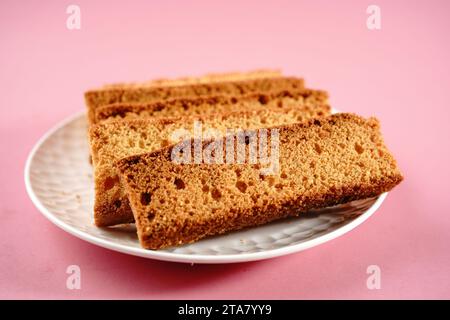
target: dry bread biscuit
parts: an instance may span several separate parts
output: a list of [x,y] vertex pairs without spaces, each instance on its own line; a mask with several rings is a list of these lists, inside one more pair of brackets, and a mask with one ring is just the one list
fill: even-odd
[[263,78],[268,78],[281,77],[282,75],[281,70],[262,69],[258,70],[253,70],[246,72],[211,73],[195,77],[186,77],[170,79],[170,78],[155,79],[150,81],[129,83],[116,83],[103,86],[104,89],[113,88],[140,87],[149,86],[179,86],[193,84],[210,83],[214,82],[235,81],[247,80]]
[[291,108],[306,105],[312,106],[319,105],[323,105],[328,103],[328,96],[327,92],[319,90],[304,89],[292,91],[284,90],[244,95],[228,96],[213,96],[171,99],[151,103],[141,104],[114,104],[101,107],[97,109],[94,122],[99,123],[107,121],[126,119],[147,118],[174,117],[194,115],[203,115],[241,111],[246,111],[266,109],[276,109]]
[[304,84],[303,79],[296,78],[277,77],[273,78],[260,78],[248,80],[217,82],[192,84],[180,86],[155,86],[104,88],[96,90],[92,90],[85,93],[85,99],[88,110],[88,123],[92,125],[95,121],[95,115],[96,109],[102,106],[115,103],[145,103],[165,100],[167,99],[219,95],[231,95],[235,96],[258,92],[264,92],[274,90],[298,90],[304,88]]
[[[117,170],[113,165],[116,160],[132,155],[156,150],[174,143],[180,139],[192,136],[194,128],[194,121],[199,120],[195,124],[201,124],[203,133],[211,129],[219,130],[219,135],[225,135],[227,129],[239,128],[252,129],[297,122],[329,114],[331,109],[327,105],[319,106],[300,105],[293,109],[281,108],[231,113],[211,116],[167,118],[156,120],[143,119],[106,122],[91,126],[89,134],[91,151],[94,169],[95,191],[94,218],[97,226],[108,226],[134,221],[125,191],[120,183]],[[185,137],[181,135],[181,130],[186,130]]]
[[[271,128],[266,143],[271,146],[278,131],[279,153],[279,169],[275,175],[261,175],[261,164],[245,162],[240,164],[215,163],[181,164],[173,161],[173,152],[178,146],[170,146],[152,153],[137,155],[122,159],[116,164],[125,187],[134,215],[141,245],[145,248],[154,249],[194,242],[205,237],[243,228],[262,224],[288,216],[294,216],[311,209],[325,207],[375,196],[390,190],[401,182],[403,178],[393,157],[383,142],[378,121],[374,118],[365,119],[354,114],[339,114],[305,122]],[[225,157],[227,137],[213,142],[221,141]],[[203,149],[210,145],[211,141],[201,141]],[[199,141],[189,140],[193,145]],[[250,149],[251,144],[246,144],[245,148]]]

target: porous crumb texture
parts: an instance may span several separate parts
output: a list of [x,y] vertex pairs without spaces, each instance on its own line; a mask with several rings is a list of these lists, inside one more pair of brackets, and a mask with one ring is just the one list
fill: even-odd
[[261,69],[259,70],[254,70],[246,72],[213,73],[209,73],[198,77],[188,77],[169,79],[157,79],[143,82],[127,83],[117,83],[104,85],[102,89],[119,88],[157,86],[179,86],[193,84],[197,84],[230,81],[238,81],[265,78],[282,77],[280,70]]
[[95,112],[98,107],[116,103],[145,103],[165,100],[172,98],[181,98],[205,96],[220,95],[230,95],[235,96],[258,92],[262,92],[274,90],[301,90],[304,86],[303,79],[282,77],[277,77],[273,78],[260,78],[248,80],[204,83],[176,86],[154,86],[132,87],[102,88],[102,89],[89,91],[85,93],[85,99],[88,110],[88,118],[89,124],[95,123]]
[[[216,129],[219,136],[225,135],[227,129],[255,129],[304,121],[309,119],[330,114],[330,109],[326,104],[317,106],[299,106],[290,109],[286,108],[248,111],[199,117],[199,116],[157,119],[143,119],[126,120],[107,122],[95,125],[90,128],[90,145],[94,169],[95,191],[94,219],[97,226],[108,226],[135,221],[133,216],[126,193],[119,179],[118,173],[113,164],[117,160],[128,156],[157,150],[175,143],[181,139],[193,136],[194,132],[194,120],[200,121],[204,135],[211,129]],[[181,131],[182,128],[186,131],[183,135]]]
[[[276,128],[279,133],[279,172],[274,175],[261,174],[261,164],[177,164],[171,160],[172,146],[150,153],[132,156],[118,161],[117,165],[134,213],[140,242],[144,248],[156,249],[193,242],[208,236],[266,223],[283,217],[294,216],[311,209],[325,207],[375,196],[390,190],[403,179],[394,159],[386,147],[380,134],[379,123],[375,118],[366,119],[350,114],[338,114],[331,116]],[[211,143],[203,141],[204,147]]]
[[95,122],[98,123],[123,119],[148,118],[154,118],[180,116],[213,114],[249,110],[272,109],[277,109],[290,108],[300,106],[308,106],[313,107],[319,104],[322,105],[328,103],[328,95],[325,91],[305,89],[300,90],[290,91],[285,90],[234,96],[214,96],[187,98],[172,99],[144,104],[114,104],[101,107],[96,110]]

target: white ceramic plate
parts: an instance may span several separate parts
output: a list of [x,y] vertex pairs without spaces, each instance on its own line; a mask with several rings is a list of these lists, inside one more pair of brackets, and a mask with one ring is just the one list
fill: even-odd
[[25,182],[28,193],[33,202],[46,218],[62,229],[93,244],[120,252],[148,258],[170,261],[192,263],[227,263],[260,260],[284,255],[304,250],[333,239],[349,231],[363,222],[374,213],[384,200],[387,194],[384,194],[377,198],[364,200],[308,213],[296,218],[283,220],[262,226],[205,239],[193,244],[156,251],[142,249],[139,245],[134,225],[130,225],[113,228],[98,228],[93,225],[92,213],[94,193],[92,169],[89,159],[86,116],[84,112],[75,115],[64,121],[44,135],[35,146],[28,157],[25,169]]

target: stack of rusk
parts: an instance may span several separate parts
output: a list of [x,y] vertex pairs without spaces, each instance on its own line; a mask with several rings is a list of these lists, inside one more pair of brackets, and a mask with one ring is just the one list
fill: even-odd
[[[205,237],[262,224],[285,217],[298,215],[310,210],[377,196],[392,189],[403,179],[394,159],[383,142],[378,121],[374,118],[365,119],[353,114],[331,114],[327,91],[307,89],[302,78],[283,76],[279,71],[259,70],[245,73],[211,74],[200,77],[150,81],[145,83],[115,84],[86,92],[85,97],[88,110],[89,136],[95,181],[94,221],[97,226],[104,227],[135,222],[141,246],[148,249],[157,249],[194,242]],[[259,161],[255,156],[266,154],[265,161]],[[244,157],[238,159],[238,150],[243,151]],[[182,156],[175,154],[186,151]]]

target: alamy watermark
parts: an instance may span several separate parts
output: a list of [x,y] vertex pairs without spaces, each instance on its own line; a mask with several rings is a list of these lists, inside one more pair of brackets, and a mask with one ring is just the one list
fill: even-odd
[[366,273],[370,275],[369,276],[366,281],[366,285],[369,290],[377,290],[381,289],[381,270],[379,266],[377,265],[369,265],[366,270]]
[[70,290],[80,290],[81,288],[81,270],[79,266],[77,265],[69,265],[66,270],[66,273],[70,275],[66,278],[66,288]]
[[366,21],[366,25],[369,30],[380,30],[381,28],[381,10],[379,6],[375,5],[369,5],[366,10],[366,13],[369,14]]
[[193,126],[193,136],[192,131],[185,129],[179,129],[174,131],[170,137],[171,141],[180,141],[172,149],[171,156],[171,160],[178,164],[260,164],[260,171],[262,175],[273,175],[278,173],[279,169],[279,130],[275,128],[271,129],[246,130],[242,129],[226,129],[225,135],[221,130],[210,129],[203,130],[203,126],[201,121],[194,121]]
[[81,28],[81,10],[79,6],[77,5],[72,5],[74,4],[70,5],[66,8],[66,14],[68,14],[68,16],[66,20],[66,25],[67,29],[72,30],[80,30]]

